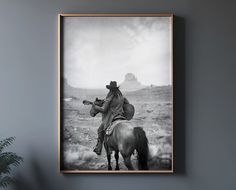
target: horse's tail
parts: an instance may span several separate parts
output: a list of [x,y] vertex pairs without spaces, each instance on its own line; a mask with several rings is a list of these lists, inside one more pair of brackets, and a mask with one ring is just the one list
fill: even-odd
[[149,151],[148,146],[148,140],[146,136],[145,131],[140,127],[135,127],[134,129],[135,143],[136,147],[135,147],[138,153],[138,168],[141,170],[148,170],[148,163],[147,165],[148,159],[148,155]]

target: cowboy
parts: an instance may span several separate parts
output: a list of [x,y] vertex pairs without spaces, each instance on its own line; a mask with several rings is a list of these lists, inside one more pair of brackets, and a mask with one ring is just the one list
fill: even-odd
[[111,80],[110,85],[106,85],[106,87],[109,91],[105,99],[102,107],[93,104],[94,109],[104,115],[102,122],[97,131],[98,133],[97,145],[94,149],[94,152],[98,155],[102,154],[101,153],[103,142],[106,128],[114,121],[117,120],[122,120],[126,119],[124,115],[124,110],[123,108],[124,104],[129,104],[128,100],[124,97],[119,89],[119,88],[116,81],[112,81]]

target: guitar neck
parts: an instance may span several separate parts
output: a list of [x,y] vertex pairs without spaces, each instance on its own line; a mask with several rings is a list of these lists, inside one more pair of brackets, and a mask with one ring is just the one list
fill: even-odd
[[87,100],[83,100],[83,104],[88,105],[93,105],[93,102]]

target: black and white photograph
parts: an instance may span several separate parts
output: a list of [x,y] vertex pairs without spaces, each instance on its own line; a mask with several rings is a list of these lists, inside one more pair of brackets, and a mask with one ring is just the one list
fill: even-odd
[[63,14],[59,17],[59,99],[58,103],[59,123],[59,162],[61,172],[70,173],[173,173],[173,36],[173,15],[167,14]]

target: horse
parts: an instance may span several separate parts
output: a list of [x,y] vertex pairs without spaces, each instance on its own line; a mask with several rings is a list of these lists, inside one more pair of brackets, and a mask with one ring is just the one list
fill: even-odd
[[[141,170],[148,170],[148,152],[149,154],[148,145],[148,139],[147,139],[145,131],[140,127],[135,126],[133,123],[127,120],[122,120],[122,122],[117,122],[117,123],[114,127],[112,133],[108,135],[106,134],[105,133],[104,141],[104,145],[106,152],[108,164],[108,170],[112,170],[111,161],[111,155],[114,150],[115,152],[116,166],[115,170],[119,170],[119,154],[120,152],[124,160],[124,163],[128,170],[134,170],[134,168],[131,161],[131,157],[135,150],[137,151],[138,165],[138,169]],[[99,106],[103,106],[104,101],[97,98],[96,99],[93,103],[94,104]],[[90,110],[90,114],[93,118],[94,117],[98,114],[98,110],[96,112],[93,105]],[[104,114],[102,114],[102,117],[104,117]]]

